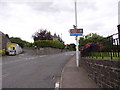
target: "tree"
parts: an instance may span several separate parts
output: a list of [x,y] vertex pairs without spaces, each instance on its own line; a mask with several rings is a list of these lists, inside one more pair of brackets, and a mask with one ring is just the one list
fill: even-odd
[[25,46],[29,47],[33,47],[33,43],[30,43],[26,41],[21,39],[22,38],[16,37],[10,37],[10,41],[13,43],[17,43],[19,45],[23,48]]
[[9,35],[8,34],[4,35],[9,39]]
[[17,37],[11,37],[10,39],[12,43],[16,43],[19,44],[23,49],[24,45],[22,41],[21,38]]
[[98,35],[95,33],[96,34],[93,33],[91,34],[89,34],[85,36],[80,38],[79,43],[80,43],[79,46],[81,50],[90,49],[88,50],[95,51],[100,51],[109,52],[115,50],[113,51],[117,50],[114,48],[117,46],[113,45],[113,39],[112,35],[107,37],[105,37]]
[[76,45],[73,43],[69,44],[67,44],[66,47],[67,49],[75,51],[76,49]]
[[96,43],[101,40],[105,38],[104,37],[96,34],[97,33],[91,33],[83,37],[80,37],[79,43],[79,47],[85,46],[87,43]]
[[34,40],[34,41],[41,40],[53,40],[52,37],[51,33],[46,30],[41,30],[43,29],[39,30],[37,33],[36,31],[34,35],[32,35],[32,36]]

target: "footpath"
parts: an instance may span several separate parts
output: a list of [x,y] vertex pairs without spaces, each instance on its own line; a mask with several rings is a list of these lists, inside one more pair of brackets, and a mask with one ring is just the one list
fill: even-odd
[[93,80],[89,78],[91,77],[88,76],[88,74],[84,69],[82,66],[82,64],[80,67],[76,67],[75,60],[75,54],[65,66],[62,72],[60,84],[60,88],[99,88]]

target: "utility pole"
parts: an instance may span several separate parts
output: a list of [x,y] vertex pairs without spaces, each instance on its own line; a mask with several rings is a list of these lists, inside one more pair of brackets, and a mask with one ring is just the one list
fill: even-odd
[[[78,50],[79,43],[78,36],[75,37],[76,43],[76,66],[79,67],[79,48]],[[77,5],[76,0],[75,1],[75,24],[74,29],[77,29]]]

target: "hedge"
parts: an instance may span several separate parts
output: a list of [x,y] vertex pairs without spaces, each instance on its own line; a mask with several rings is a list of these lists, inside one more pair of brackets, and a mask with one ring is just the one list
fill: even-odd
[[65,45],[57,40],[52,41],[48,40],[38,40],[34,42],[35,46],[37,46],[39,48],[50,47],[55,48],[64,49],[65,47]]

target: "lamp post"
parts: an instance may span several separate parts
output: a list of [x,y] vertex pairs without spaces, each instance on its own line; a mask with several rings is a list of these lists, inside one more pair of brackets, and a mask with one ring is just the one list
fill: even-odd
[[79,44],[79,40],[78,36],[83,36],[83,28],[79,28],[78,30],[77,25],[77,5],[76,0],[75,1],[75,25],[73,25],[73,28],[75,29],[70,29],[69,32],[70,32],[70,36],[75,36],[76,44],[76,66],[79,67],[80,66],[79,61],[79,53],[80,55],[79,51],[79,47],[78,49]]
[[[75,37],[76,43],[76,66],[79,67],[79,48],[78,50],[79,43],[78,36]],[[76,0],[75,1],[75,22],[74,29],[77,29],[77,5]]]

